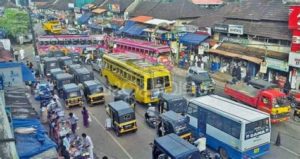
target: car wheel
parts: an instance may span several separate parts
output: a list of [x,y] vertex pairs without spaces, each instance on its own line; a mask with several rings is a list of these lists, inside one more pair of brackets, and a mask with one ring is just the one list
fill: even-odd
[[226,150],[225,149],[221,147],[219,150],[219,153],[222,159],[228,159],[228,155]]
[[116,130],[116,136],[120,137],[121,135],[118,127],[114,130]]

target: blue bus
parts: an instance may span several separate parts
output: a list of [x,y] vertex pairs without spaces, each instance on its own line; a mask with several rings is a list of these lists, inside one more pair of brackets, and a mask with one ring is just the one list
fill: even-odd
[[271,127],[269,114],[260,111],[242,104],[236,102],[216,95],[210,95],[197,98],[191,100],[188,105],[188,109],[187,113],[190,118],[190,122],[189,125],[192,130],[192,133],[194,137],[198,138],[204,135],[207,140],[207,146],[219,152],[222,158],[242,159],[249,158],[256,158],[265,154],[269,151],[270,147]]

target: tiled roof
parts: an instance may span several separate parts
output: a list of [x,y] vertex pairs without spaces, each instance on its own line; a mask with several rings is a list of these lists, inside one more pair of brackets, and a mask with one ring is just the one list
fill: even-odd
[[225,19],[224,24],[232,24],[243,25],[244,29],[244,33],[246,34],[259,36],[266,37],[274,39],[289,40],[291,39],[290,31],[289,31],[287,23],[283,22],[263,21],[253,21],[235,20],[226,20]]
[[135,1],[133,0],[107,0],[103,5],[107,8],[105,9],[109,9],[107,5],[110,4],[119,4],[120,6],[120,11],[123,12]]
[[219,5],[223,4],[223,0],[192,0],[193,3],[199,5]]
[[207,14],[200,17],[190,23],[191,24],[200,27],[210,27],[214,25],[219,23],[223,23],[225,19],[225,16],[230,12],[237,6],[233,4],[229,4],[214,10],[207,11]]
[[144,15],[162,19],[173,20],[184,18],[195,18],[199,17],[205,13],[207,9],[204,9],[200,10],[197,5],[193,4],[191,1],[187,0],[176,0],[172,2],[156,2],[148,1],[142,2],[139,4],[131,15],[131,16],[135,16]]
[[288,19],[288,11],[289,11],[288,7],[282,4],[282,1],[278,0],[246,0],[248,1],[241,2],[238,8],[233,9],[231,13],[230,13],[225,17],[230,18],[239,19],[258,20],[264,20],[283,21],[287,21]]

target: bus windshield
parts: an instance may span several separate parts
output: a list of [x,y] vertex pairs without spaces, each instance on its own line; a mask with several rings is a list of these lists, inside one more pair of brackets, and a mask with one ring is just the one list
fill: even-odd
[[147,82],[147,90],[155,89],[156,88],[160,88],[169,87],[170,85],[170,81],[169,76],[162,76],[164,77],[149,78]]
[[265,118],[265,119],[260,120],[250,123],[246,124],[245,133],[245,140],[247,140],[258,136],[270,132],[270,129],[269,118]]

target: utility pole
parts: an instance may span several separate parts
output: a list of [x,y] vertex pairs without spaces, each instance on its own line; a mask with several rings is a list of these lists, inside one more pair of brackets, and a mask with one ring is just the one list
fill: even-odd
[[36,39],[34,30],[33,25],[31,14],[32,12],[29,6],[28,5],[27,9],[29,17],[29,25],[32,35],[32,41],[34,49],[35,56],[38,56],[38,52],[36,44]]

